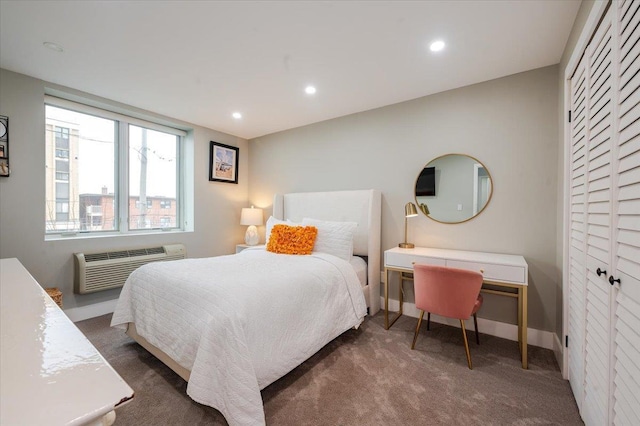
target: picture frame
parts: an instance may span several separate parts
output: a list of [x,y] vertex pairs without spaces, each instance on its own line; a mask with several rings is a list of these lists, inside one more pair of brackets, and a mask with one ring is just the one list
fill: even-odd
[[8,162],[6,158],[2,159],[0,159],[0,176],[7,177],[11,174],[10,173]]
[[9,160],[9,117],[0,115],[0,177],[7,177],[10,175]]
[[237,184],[238,182],[238,170],[239,148],[212,141],[210,143],[209,170],[209,181],[223,182]]

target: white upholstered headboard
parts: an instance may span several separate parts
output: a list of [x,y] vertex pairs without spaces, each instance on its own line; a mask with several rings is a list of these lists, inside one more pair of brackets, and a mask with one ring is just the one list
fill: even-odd
[[279,194],[274,195],[273,216],[279,219],[286,219],[296,222],[301,222],[303,218],[310,218],[331,221],[342,221],[357,222],[358,226],[354,236],[354,255],[367,256],[368,272],[367,287],[365,291],[365,296],[370,315],[374,315],[380,308],[380,256],[381,220],[381,192],[377,190],[352,190],[350,191],[318,192]]

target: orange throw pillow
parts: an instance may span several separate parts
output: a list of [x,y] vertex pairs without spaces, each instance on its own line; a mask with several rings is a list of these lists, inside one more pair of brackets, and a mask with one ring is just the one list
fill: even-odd
[[280,254],[307,255],[312,253],[318,231],[316,227],[312,226],[292,226],[280,224],[273,226],[266,249],[271,252]]

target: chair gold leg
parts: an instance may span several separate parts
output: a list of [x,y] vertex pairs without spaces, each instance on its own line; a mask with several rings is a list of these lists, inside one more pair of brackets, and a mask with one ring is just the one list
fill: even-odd
[[430,311],[427,316],[427,329],[429,332],[430,328]]
[[469,369],[472,369],[472,364],[467,338],[465,327],[464,320],[461,319],[460,321],[463,337],[465,348],[468,364]]
[[415,332],[414,337],[411,347],[412,351],[413,350],[415,346],[421,325],[422,319],[423,319],[424,311],[421,311],[420,316],[418,320],[417,326]]
[[476,341],[478,345],[480,344],[479,337],[478,326],[477,321],[477,317],[475,313],[473,315],[474,321],[475,333],[476,337]]

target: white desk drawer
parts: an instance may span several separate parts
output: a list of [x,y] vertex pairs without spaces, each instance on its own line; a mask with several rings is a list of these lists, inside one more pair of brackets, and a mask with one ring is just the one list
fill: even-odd
[[445,266],[446,262],[445,259],[426,257],[424,256],[401,253],[385,252],[385,266],[390,267],[394,267],[412,269],[414,263],[423,264],[442,266]]
[[525,283],[525,268],[516,266],[493,264],[488,264],[466,261],[452,260],[448,259],[446,262],[446,266],[455,268],[471,270],[481,272],[485,279],[518,283]]

